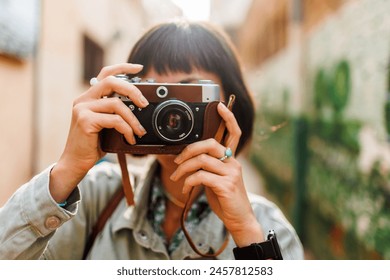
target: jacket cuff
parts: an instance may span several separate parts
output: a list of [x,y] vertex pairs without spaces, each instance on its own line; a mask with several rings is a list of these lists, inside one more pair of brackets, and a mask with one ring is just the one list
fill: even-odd
[[52,165],[41,173],[34,177],[31,181],[29,187],[25,189],[25,194],[22,201],[22,212],[28,223],[37,234],[42,237],[48,235],[74,216],[77,212],[80,199],[80,192],[78,187],[76,187],[67,200],[67,207],[60,207],[52,197],[49,190],[50,172],[54,165]]

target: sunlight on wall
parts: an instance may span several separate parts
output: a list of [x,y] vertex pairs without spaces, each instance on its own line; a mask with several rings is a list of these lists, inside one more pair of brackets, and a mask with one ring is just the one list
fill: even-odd
[[210,16],[210,0],[199,0],[195,1],[181,0],[173,0],[174,4],[176,4],[183,12],[184,17],[185,17],[192,20],[208,20]]

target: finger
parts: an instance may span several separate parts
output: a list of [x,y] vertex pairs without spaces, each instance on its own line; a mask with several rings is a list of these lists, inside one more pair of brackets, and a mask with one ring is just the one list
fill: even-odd
[[195,142],[189,145],[176,157],[174,161],[176,164],[180,164],[185,161],[201,154],[208,154],[216,158],[219,158],[223,156],[225,152],[226,148],[219,143],[218,143],[215,139],[212,138],[201,141]]
[[201,169],[215,174],[222,175],[227,175],[228,170],[224,164],[219,160],[209,155],[205,154],[202,154],[181,163],[175,171],[170,178],[171,180],[176,181],[186,174],[195,172]]
[[219,103],[217,108],[220,115],[225,122],[228,133],[224,144],[226,147],[230,147],[233,151],[235,151],[237,147],[242,133],[240,128],[234,115],[223,103]]
[[94,112],[99,113],[113,114],[120,115],[125,122],[131,126],[131,127],[137,135],[142,136],[146,134],[146,131],[139,121],[135,116],[131,110],[118,98],[106,98],[104,99],[100,99],[89,102],[81,103],[75,106],[82,107],[75,110],[82,110],[86,108]]
[[220,190],[221,187],[226,188],[224,187],[229,188],[228,186],[228,182],[222,181],[222,177],[216,174],[208,172],[204,170],[200,170],[195,173],[187,177],[185,181],[183,186],[182,193],[184,194],[188,193],[191,189],[193,187],[202,185],[211,189],[214,193],[218,195],[223,190]]
[[137,64],[126,63],[122,63],[120,64],[112,65],[104,67],[100,72],[97,77],[97,80],[100,81],[107,77],[114,75],[123,74],[135,74],[139,72],[143,69],[143,65]]
[[98,132],[102,130],[104,128],[112,128],[116,130],[124,136],[128,143],[132,144],[132,145],[136,144],[136,140],[135,139],[133,130],[127,122],[119,115],[109,114],[99,113],[95,113],[93,112],[94,123],[91,125],[95,126],[95,131]]
[[130,99],[138,106],[142,108],[146,107],[149,103],[138,88],[132,84],[121,79],[115,78],[114,76],[110,76],[99,82],[99,83],[92,87],[84,94],[77,99],[76,99],[75,103],[84,102],[91,99],[100,99],[104,97],[108,96],[115,92]]

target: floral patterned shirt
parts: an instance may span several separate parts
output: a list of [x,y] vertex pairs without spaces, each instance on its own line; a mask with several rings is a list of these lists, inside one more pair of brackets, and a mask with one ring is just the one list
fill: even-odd
[[[174,251],[185,237],[183,232],[181,228],[175,233],[169,243],[167,242],[165,234],[163,231],[162,227],[165,217],[166,202],[167,200],[163,190],[163,186],[159,176],[155,176],[152,186],[152,192],[151,190],[150,200],[147,217],[152,226],[154,230],[164,241],[167,248],[169,254]],[[206,196],[204,191],[192,205],[190,210],[189,210],[185,225],[188,232],[191,233],[202,220],[209,214],[211,210],[208,204]]]

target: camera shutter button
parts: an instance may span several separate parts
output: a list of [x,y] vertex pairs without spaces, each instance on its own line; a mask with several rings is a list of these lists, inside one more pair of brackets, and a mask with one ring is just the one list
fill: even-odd
[[132,81],[130,82],[137,83],[141,82],[141,78],[139,77],[134,77],[130,80]]

